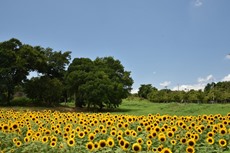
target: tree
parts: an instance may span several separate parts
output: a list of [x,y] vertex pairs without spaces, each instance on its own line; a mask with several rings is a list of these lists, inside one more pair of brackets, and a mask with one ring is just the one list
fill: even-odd
[[27,94],[27,97],[31,98],[34,102],[42,103],[48,105],[54,105],[60,102],[60,100],[62,95],[62,91],[63,85],[61,81],[59,79],[55,78],[51,78],[46,76],[41,76],[43,77],[34,77],[25,84],[24,89]]
[[121,103],[122,99],[127,97],[130,92],[133,81],[130,76],[130,72],[124,70],[124,68],[118,59],[117,61],[112,57],[106,57],[102,58],[97,58],[93,61],[88,58],[75,58],[68,68],[68,72],[66,76],[67,84],[70,93],[75,96],[75,103],[76,107],[81,107],[85,105],[88,107],[95,107],[101,109],[106,106],[108,108],[113,108],[118,107]]
[[139,97],[147,99],[149,92],[150,94],[153,90],[157,90],[154,86],[153,88],[151,84],[142,84],[139,88],[138,95]]
[[[29,81],[28,80],[25,84],[26,92],[28,97],[34,99],[37,101],[45,102],[49,105],[54,104],[58,102],[60,102],[60,98],[65,99],[67,99],[67,97],[65,85],[65,78],[64,78],[66,71],[66,67],[69,63],[70,57],[71,59],[70,53],[72,52],[67,51],[62,53],[61,51],[57,52],[58,51],[54,51],[50,48],[46,48],[46,49],[39,46],[34,47],[42,54],[44,58],[44,62],[39,65],[41,67],[36,67],[39,71],[41,73],[41,77],[34,78]],[[34,88],[35,88],[36,93],[32,94],[31,93]]]
[[5,97],[4,102],[6,100],[8,104],[9,104],[12,97],[14,93],[14,90],[15,86],[19,85],[24,81],[27,79],[27,75],[28,75],[30,71],[37,69],[37,66],[41,64],[43,62],[43,58],[39,52],[34,48],[30,45],[22,44],[18,39],[12,38],[12,39],[0,43],[0,82],[1,86],[0,87],[1,95],[5,95],[2,97]]

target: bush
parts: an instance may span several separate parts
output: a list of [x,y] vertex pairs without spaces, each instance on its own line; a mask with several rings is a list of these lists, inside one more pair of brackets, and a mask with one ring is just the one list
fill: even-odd
[[32,104],[32,100],[26,97],[16,97],[12,100],[11,105],[14,106],[31,106]]

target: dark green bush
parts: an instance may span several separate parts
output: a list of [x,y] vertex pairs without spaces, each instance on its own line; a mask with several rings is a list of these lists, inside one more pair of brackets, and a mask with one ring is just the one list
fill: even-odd
[[30,99],[26,97],[16,97],[12,100],[11,105],[14,106],[29,106],[33,104],[31,99]]

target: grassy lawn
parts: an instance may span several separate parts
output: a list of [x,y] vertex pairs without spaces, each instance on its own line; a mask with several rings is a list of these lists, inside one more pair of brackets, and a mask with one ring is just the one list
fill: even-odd
[[146,100],[141,100],[137,99],[129,100],[125,99],[122,104],[115,113],[131,114],[136,115],[143,115],[160,113],[161,115],[165,114],[174,115],[190,115],[209,114],[220,114],[225,115],[230,112],[230,104],[202,104],[186,103],[188,104],[180,103],[152,103]]
[[[142,115],[155,114],[157,114],[158,113],[162,115],[166,114],[171,115],[187,115],[216,114],[220,114],[225,115],[230,112],[230,104],[205,104],[183,103],[154,103],[150,102],[147,100],[141,100],[137,98],[133,98],[135,99],[125,99],[120,106],[120,107],[110,112],[116,114]],[[63,102],[61,107],[16,107],[18,106],[10,107],[0,107],[0,109],[9,109],[21,111],[27,110],[36,111],[40,111],[46,109],[61,111],[66,112],[70,111],[73,112],[87,112],[87,110],[85,109],[74,108],[74,103],[67,103],[67,105],[66,106]],[[103,112],[107,112],[106,110]]]

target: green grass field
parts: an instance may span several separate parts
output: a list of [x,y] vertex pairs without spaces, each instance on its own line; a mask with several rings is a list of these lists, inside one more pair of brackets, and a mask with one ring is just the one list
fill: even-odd
[[[230,112],[230,104],[205,104],[183,103],[154,103],[150,102],[147,100],[142,100],[138,98],[134,98],[132,99],[127,99],[123,100],[123,101],[119,108],[116,109],[111,111],[111,113],[116,114],[142,115],[154,114],[158,113],[162,115],[166,114],[171,115],[189,115],[216,114],[220,114],[225,115]],[[82,109],[74,108],[74,103],[67,103],[67,105],[66,106],[63,102],[61,107],[16,107],[18,106],[10,107],[0,107],[0,109],[10,109],[22,111],[25,110],[30,110],[35,111],[47,109],[62,111],[67,112],[65,111],[69,111],[74,112],[72,111],[81,112],[87,112],[87,110],[86,109]],[[107,113],[107,110],[102,111]]]
[[131,100],[126,99],[118,109],[118,110],[113,113],[117,113],[129,114],[138,115],[143,115],[160,113],[161,115],[165,114],[174,115],[191,115],[210,114],[220,114],[225,115],[230,112],[230,104],[207,104],[181,103],[152,103],[146,100],[135,99]]

